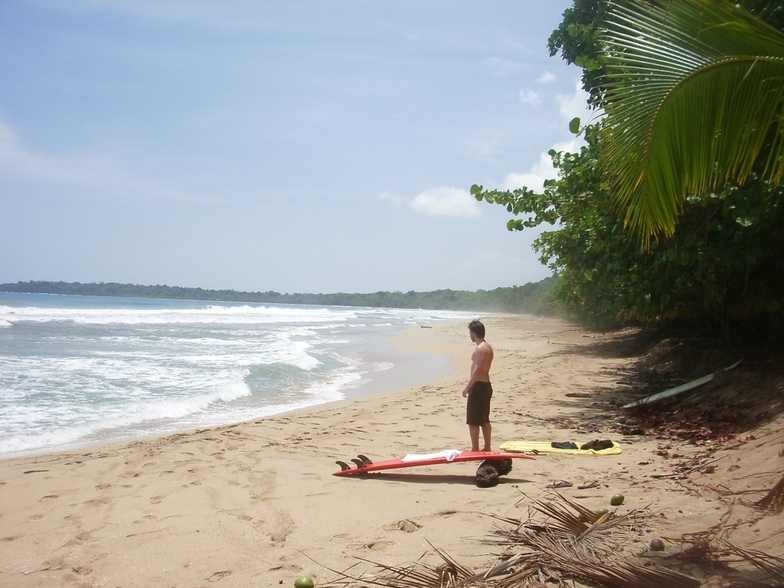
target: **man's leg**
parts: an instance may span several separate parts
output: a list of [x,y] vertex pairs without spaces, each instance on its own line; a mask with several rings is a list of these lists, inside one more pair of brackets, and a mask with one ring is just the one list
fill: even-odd
[[[488,422],[481,427],[482,432],[484,441],[484,446],[483,451],[491,451],[491,436],[492,428],[491,423]],[[478,445],[478,435],[477,437],[477,447]]]
[[472,446],[471,451],[479,451],[479,437],[480,427],[475,425],[469,425],[469,432],[471,440]]

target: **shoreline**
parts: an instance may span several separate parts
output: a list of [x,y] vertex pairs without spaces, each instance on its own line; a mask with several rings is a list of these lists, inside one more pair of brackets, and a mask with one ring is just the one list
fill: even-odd
[[[188,424],[180,419],[168,424],[155,424],[149,427],[140,427],[141,423],[135,423],[131,429],[148,428],[148,432],[134,431],[123,432],[119,429],[109,429],[95,438],[31,449],[26,449],[0,454],[0,461],[89,449],[103,446],[157,438],[182,433],[191,433],[198,430],[227,426],[328,406],[334,402],[350,401],[354,399],[403,389],[445,376],[452,370],[448,366],[453,359],[443,354],[435,354],[427,348],[411,349],[393,343],[400,332],[418,329],[421,325],[409,326],[401,325],[396,332],[378,343],[362,360],[367,369],[358,383],[345,385],[337,391],[344,397],[337,400],[324,400],[318,403],[294,408],[275,408],[276,412],[238,419],[228,419],[224,422],[197,424]],[[372,367],[375,363],[390,364],[391,368],[377,370]],[[427,375],[418,375],[425,370]]]
[[[611,495],[622,491],[627,498],[619,512],[644,509],[654,514],[640,520],[640,539],[629,547],[640,551],[652,537],[672,537],[709,528],[720,521],[727,508],[712,486],[747,492],[776,483],[770,463],[784,444],[777,422],[759,429],[743,454],[744,445],[715,451],[715,457],[728,457],[709,479],[652,478],[669,466],[659,440],[640,437],[621,439],[606,431],[616,418],[596,404],[597,394],[618,388],[623,368],[631,361],[608,335],[589,332],[558,320],[514,315],[483,318],[496,355],[491,375],[495,391],[491,411],[494,450],[505,440],[579,441],[610,437],[622,444],[622,454],[609,456],[536,455],[536,461],[520,460],[494,489],[475,486],[476,463],[439,465],[356,477],[335,477],[336,463],[362,453],[376,460],[470,445],[460,393],[470,366],[471,343],[464,324],[435,325],[433,329],[406,329],[394,343],[448,351],[455,371],[438,381],[249,422],[82,450],[0,461],[0,585],[22,587],[87,585],[99,587],[167,585],[188,586],[289,586],[300,575],[312,576],[318,585],[336,579],[339,571],[378,573],[372,562],[389,565],[439,561],[434,547],[477,572],[492,566],[502,548],[487,542],[501,517],[525,517],[532,500],[553,495],[547,486],[556,480],[570,480],[574,486],[558,491],[592,509],[607,505]],[[737,532],[736,544],[782,556],[777,517],[753,518],[751,508],[740,502],[732,507],[732,516],[748,521]],[[699,455],[700,447],[669,442],[680,458]],[[587,480],[597,480],[596,488],[577,490]],[[679,548],[668,539],[668,554]]]

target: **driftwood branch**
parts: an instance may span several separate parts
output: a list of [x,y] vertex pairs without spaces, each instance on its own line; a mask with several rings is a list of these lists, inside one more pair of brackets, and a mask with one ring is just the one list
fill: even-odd
[[758,507],[775,513],[780,513],[784,508],[784,477],[782,477],[769,493],[757,502],[754,505]]

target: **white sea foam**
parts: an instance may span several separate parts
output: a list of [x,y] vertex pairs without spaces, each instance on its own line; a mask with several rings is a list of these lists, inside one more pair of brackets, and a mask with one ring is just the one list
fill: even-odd
[[26,322],[46,322],[69,321],[81,324],[108,325],[178,325],[182,324],[205,325],[254,325],[292,323],[344,322],[355,317],[353,312],[334,312],[320,307],[306,308],[298,307],[294,310],[286,308],[261,306],[257,307],[245,306],[214,306],[210,305],[196,308],[162,309],[114,308],[53,308],[0,306],[0,320],[11,323]]
[[[465,314],[409,310],[231,304],[12,294],[0,293],[0,418],[0,456],[10,456],[92,442],[103,442],[254,419],[338,400],[374,381],[379,373],[399,371],[398,360],[377,361],[385,355],[403,358],[404,351],[392,351],[383,341],[403,325],[466,318]],[[435,378],[442,374],[420,357],[410,378]],[[404,363],[412,362],[410,353]]]

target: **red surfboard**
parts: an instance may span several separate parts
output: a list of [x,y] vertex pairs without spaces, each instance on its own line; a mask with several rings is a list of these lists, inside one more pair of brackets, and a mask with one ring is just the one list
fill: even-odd
[[462,462],[504,459],[536,459],[528,455],[499,451],[487,452],[453,451],[420,456],[410,456],[377,462],[372,461],[364,455],[359,455],[355,458],[350,460],[356,465],[353,467],[342,461],[335,462],[341,466],[341,470],[332,474],[336,476],[352,475],[384,470]]

